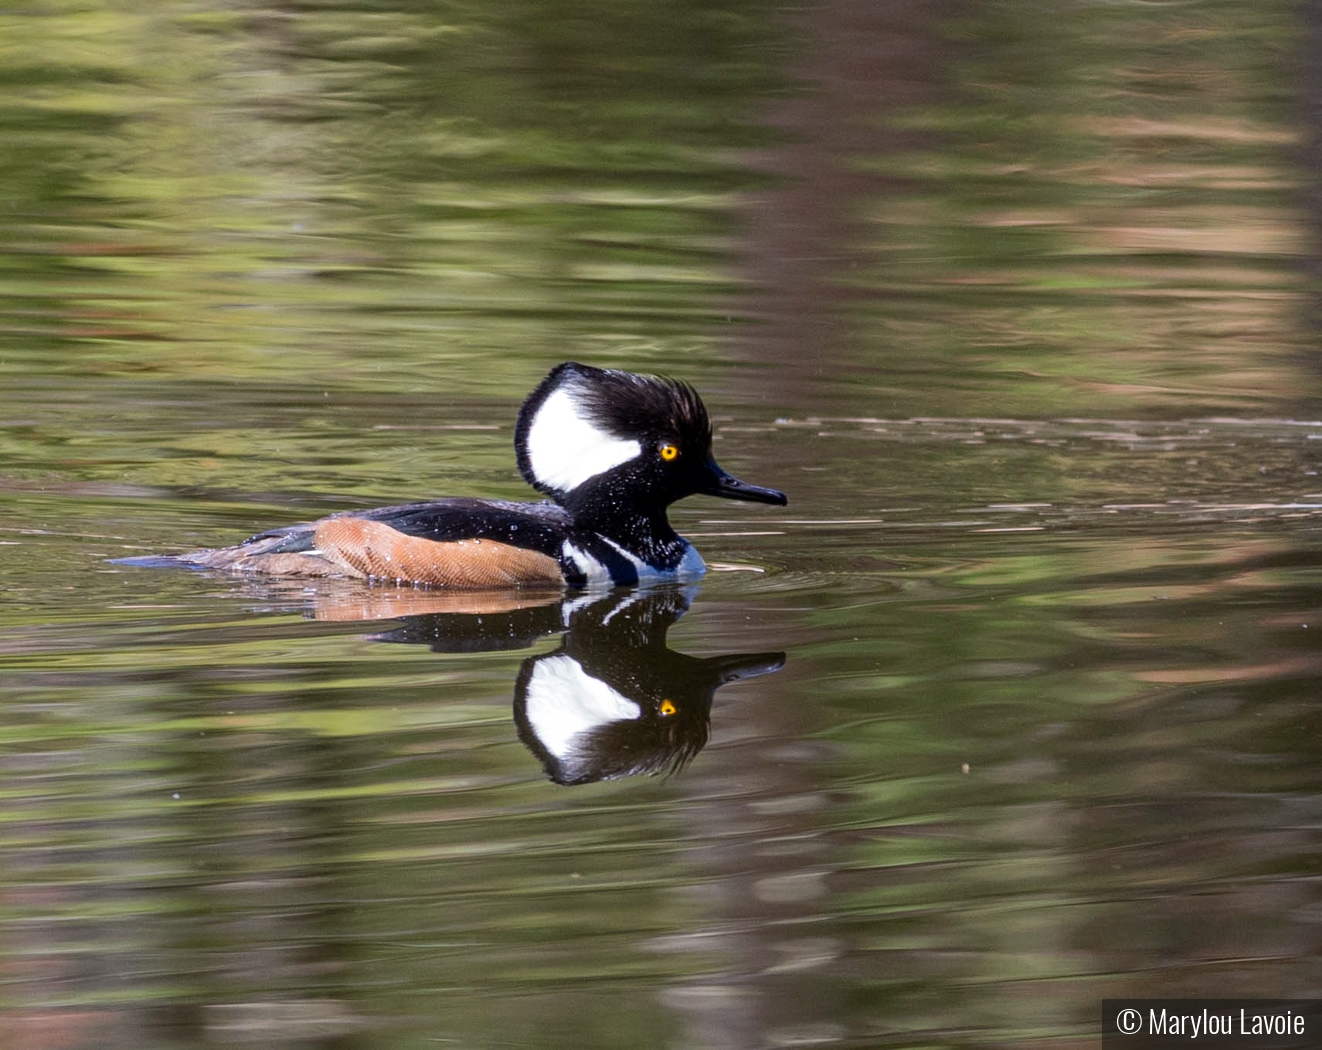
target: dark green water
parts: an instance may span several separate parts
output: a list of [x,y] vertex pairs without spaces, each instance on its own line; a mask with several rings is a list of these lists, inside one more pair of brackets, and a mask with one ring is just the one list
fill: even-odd
[[[298,4],[284,7],[33,3],[0,15],[0,587],[0,1008],[17,1047],[223,1047],[1095,1047],[1104,995],[1321,995],[1322,406],[1319,399],[1309,15],[1289,5],[872,5],[831,1],[800,11],[762,4]],[[454,493],[526,499],[510,448],[516,406],[549,366],[567,358],[690,378],[713,409],[722,464],[790,496],[787,509],[688,500],[672,516],[713,567],[700,586],[585,604],[471,607],[415,590],[258,581],[112,565],[109,559],[215,544],[332,511]],[[527,676],[564,654],[668,688],[698,749],[678,771],[567,787],[553,783],[521,725]],[[742,655],[766,673],[711,689],[694,659]]]

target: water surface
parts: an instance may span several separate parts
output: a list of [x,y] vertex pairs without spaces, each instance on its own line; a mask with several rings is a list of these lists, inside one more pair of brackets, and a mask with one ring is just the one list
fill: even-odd
[[[1288,59],[1305,28],[1286,5],[1057,9],[1028,1],[940,10],[831,2],[799,15],[757,6],[544,5],[126,10],[42,4],[4,21],[11,69],[0,117],[0,174],[7,202],[0,311],[0,756],[6,800],[0,837],[0,997],[13,1027],[38,1046],[904,1047],[1096,1046],[1103,995],[1317,995],[1322,981],[1318,882],[1322,411],[1318,404],[1305,66]],[[787,509],[690,499],[672,514],[712,567],[698,587],[591,597],[491,596],[476,602],[404,588],[256,580],[127,566],[111,560],[215,544],[329,512],[453,493],[527,499],[510,447],[516,407],[548,367],[565,358],[684,376],[705,394],[725,468],[790,495]],[[549,668],[630,683],[645,724],[625,763],[559,767],[539,722],[537,684]]]

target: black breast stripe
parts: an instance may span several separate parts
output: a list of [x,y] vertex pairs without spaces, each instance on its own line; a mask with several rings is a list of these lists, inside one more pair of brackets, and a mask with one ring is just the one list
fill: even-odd
[[[567,538],[573,547],[602,564],[610,575],[614,586],[631,586],[640,582],[636,565],[612,545],[593,532],[570,532]],[[587,579],[570,558],[561,556],[562,571],[570,581],[572,586],[583,586]],[[571,573],[582,582],[574,583],[571,577]]]

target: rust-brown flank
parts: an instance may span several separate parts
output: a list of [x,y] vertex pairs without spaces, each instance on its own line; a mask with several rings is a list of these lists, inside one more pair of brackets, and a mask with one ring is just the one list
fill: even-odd
[[331,561],[363,576],[448,587],[476,589],[528,585],[562,584],[563,580],[557,561],[546,555],[490,540],[475,539],[441,542],[407,535],[384,523],[344,516],[327,519],[318,525],[314,534],[315,546]]

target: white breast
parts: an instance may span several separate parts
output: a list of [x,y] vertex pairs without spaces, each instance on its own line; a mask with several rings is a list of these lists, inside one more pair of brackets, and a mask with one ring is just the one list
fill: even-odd
[[690,545],[676,568],[671,570],[659,570],[653,567],[604,535],[598,534],[599,538],[608,544],[634,565],[640,584],[674,581],[685,582],[699,579],[706,571],[705,563],[696,549]]

